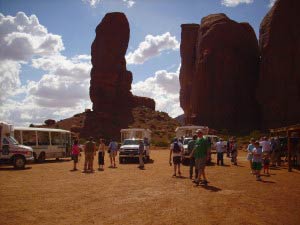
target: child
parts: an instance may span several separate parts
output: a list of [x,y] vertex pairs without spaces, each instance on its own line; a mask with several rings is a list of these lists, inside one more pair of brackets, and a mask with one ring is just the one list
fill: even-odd
[[253,170],[255,171],[256,179],[257,181],[261,181],[260,174],[260,172],[262,168],[262,147],[259,146],[259,142],[257,140],[254,145],[255,147],[252,152],[253,154],[252,162]]
[[78,140],[75,140],[73,145],[72,148],[72,159],[74,162],[73,172],[74,171],[78,170],[77,169],[78,157],[80,153],[79,145],[78,144]]
[[100,142],[98,150],[99,151],[98,154],[98,162],[99,166],[98,170],[101,171],[105,170],[104,169],[104,161],[105,151],[105,147],[104,140],[102,139],[100,139]]
[[270,159],[269,154],[265,154],[263,159],[264,169],[264,175],[266,172],[268,176],[269,175],[269,171]]

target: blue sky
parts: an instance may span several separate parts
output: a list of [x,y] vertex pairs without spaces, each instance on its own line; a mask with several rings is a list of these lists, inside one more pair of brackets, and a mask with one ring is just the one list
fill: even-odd
[[[178,95],[179,88],[178,77],[178,69],[181,61],[179,51],[181,24],[186,23],[200,23],[201,18],[212,13],[225,13],[230,18],[239,22],[250,22],[258,37],[259,26],[261,21],[270,8],[271,0],[127,0],[53,0],[49,1],[31,0],[0,0],[0,34],[7,35],[0,40],[0,64],[0,86],[2,90],[0,94],[0,119],[22,125],[26,125],[30,123],[41,123],[47,118],[62,119],[82,111],[91,106],[88,95],[90,62],[90,47],[95,35],[95,29],[107,12],[119,11],[125,13],[129,21],[131,31],[129,46],[127,52],[127,67],[133,74],[133,83],[132,90],[134,94],[152,97],[156,100],[158,110],[168,112],[172,117],[183,113],[179,106]],[[10,42],[8,38],[15,40]],[[129,57],[130,53],[135,57]]]

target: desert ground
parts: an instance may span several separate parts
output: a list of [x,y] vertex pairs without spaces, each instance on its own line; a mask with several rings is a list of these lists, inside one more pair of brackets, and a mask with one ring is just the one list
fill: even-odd
[[[256,181],[254,176],[250,174],[248,163],[245,158],[246,154],[242,151],[239,152],[239,166],[231,166],[229,159],[225,157],[226,166],[222,167],[215,164],[207,167],[207,174],[209,182],[207,187],[201,186],[195,187],[189,178],[188,166],[182,168],[184,178],[172,178],[173,168],[168,163],[169,151],[160,149],[151,151],[153,163],[146,164],[146,170],[139,170],[135,163],[117,165],[116,169],[108,168],[109,164],[107,157],[104,172],[97,171],[92,174],[85,174],[80,171],[72,172],[72,161],[66,160],[49,160],[45,163],[27,165],[27,169],[18,171],[6,166],[0,166],[0,224],[43,224],[47,225],[54,224],[136,224],[163,224],[167,225],[182,224],[190,225],[195,224],[279,224],[291,225],[300,223],[300,171],[288,172],[286,167],[271,170],[271,177],[262,176],[263,182]],[[83,156],[79,163],[79,169],[83,168]],[[214,163],[216,155],[212,155]]]

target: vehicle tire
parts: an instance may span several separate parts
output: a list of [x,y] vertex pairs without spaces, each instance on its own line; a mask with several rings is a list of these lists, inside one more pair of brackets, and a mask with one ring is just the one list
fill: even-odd
[[59,161],[59,158],[56,158],[56,161]]
[[43,163],[45,160],[45,152],[41,152],[38,158],[38,162],[41,163]]
[[26,161],[24,157],[22,156],[16,156],[15,158],[14,156],[13,164],[15,169],[24,169],[26,164]]

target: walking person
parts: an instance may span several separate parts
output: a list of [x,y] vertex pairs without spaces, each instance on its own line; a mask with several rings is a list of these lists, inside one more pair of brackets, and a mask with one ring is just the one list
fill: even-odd
[[[209,146],[206,140],[203,136],[203,134],[201,130],[198,130],[197,133],[198,137],[195,143],[194,149],[190,155],[190,157],[193,156],[195,157],[195,166],[198,171],[198,176],[196,180],[193,182],[198,186],[200,183],[206,185],[208,184],[205,172],[206,161],[208,156],[207,157]],[[203,177],[203,181],[201,181],[201,176]]]
[[263,153],[266,154],[270,155],[271,151],[271,144],[267,137],[263,137],[262,139],[263,139],[260,143],[260,145],[262,148]]
[[118,149],[118,145],[116,141],[115,142],[113,138],[109,144],[108,148],[110,153],[110,160],[111,164],[110,168],[116,168],[116,162],[115,157],[116,159]]
[[224,166],[224,162],[223,157],[225,151],[226,151],[225,147],[223,143],[223,139],[221,137],[220,139],[216,144],[217,160],[217,164],[218,166],[221,161],[221,166]]
[[146,159],[148,163],[150,159],[150,146],[149,139],[146,137],[144,137],[144,146],[146,155]]
[[256,179],[257,181],[261,181],[260,173],[262,168],[262,156],[263,152],[262,151],[262,147],[260,147],[260,145],[258,141],[255,142],[255,147],[252,152],[253,153],[253,157],[252,162],[253,170],[255,171]]
[[183,145],[179,142],[177,138],[175,138],[173,143],[172,143],[170,147],[170,151],[169,164],[172,165],[171,159],[173,155],[174,172],[173,177],[177,177],[176,176],[177,171],[180,178],[181,177],[181,173],[180,169],[181,159],[183,151]]
[[86,142],[85,145],[84,151],[85,155],[84,169],[83,172],[85,173],[89,170],[90,172],[94,172],[93,165],[93,161],[96,151],[96,145],[94,141],[93,143],[93,137],[91,137],[90,136],[89,141]]
[[[195,179],[198,177],[198,171],[196,167],[195,166],[195,158],[194,155],[192,155],[189,160],[190,168],[190,179],[194,178],[193,177],[193,169],[195,167]],[[190,155],[194,148],[197,137],[197,135],[194,135],[192,141],[191,139],[188,143],[188,154]]]
[[139,153],[139,167],[137,168],[141,169],[144,169],[144,159],[143,161],[144,156],[145,148],[143,140],[140,140],[139,145],[139,151],[138,149]]
[[252,152],[255,147],[254,145],[255,141],[253,138],[251,138],[250,143],[247,148],[247,159],[249,162],[250,166],[251,174],[254,174],[254,169],[253,171],[252,164],[253,154]]
[[99,167],[98,169],[99,171],[103,171],[104,169],[104,164],[105,148],[105,144],[103,139],[100,139],[100,141],[98,151],[98,163]]
[[75,140],[73,146],[72,145],[72,150],[71,154],[73,162],[74,162],[73,169],[72,171],[76,171],[78,170],[77,168],[78,158],[79,160],[80,149],[78,144],[78,140]]

